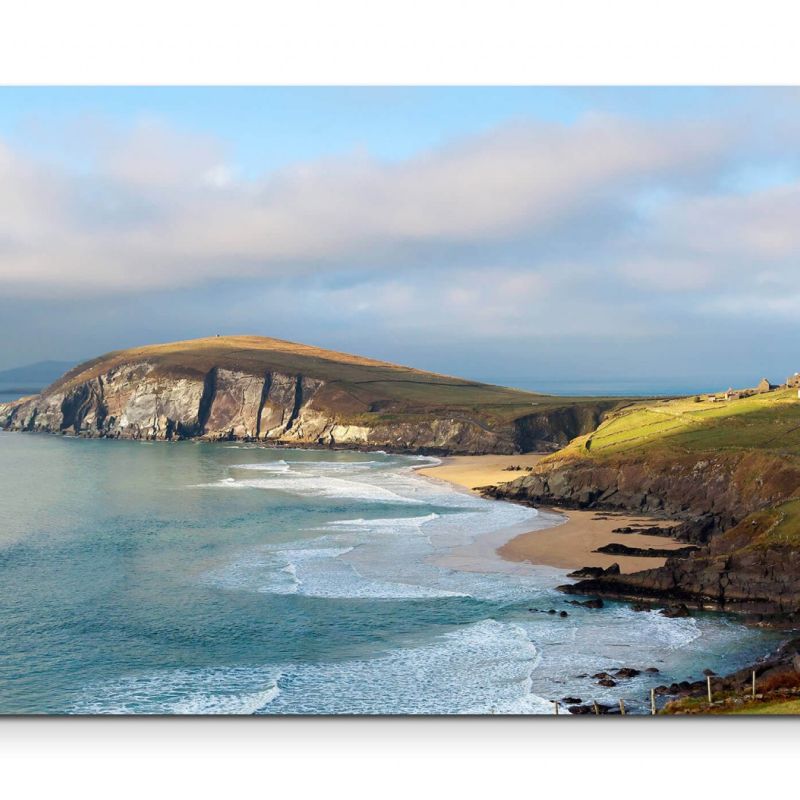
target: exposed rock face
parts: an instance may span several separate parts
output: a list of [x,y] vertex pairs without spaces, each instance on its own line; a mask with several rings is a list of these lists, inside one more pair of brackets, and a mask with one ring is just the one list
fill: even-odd
[[542,450],[557,450],[579,435],[595,430],[602,420],[608,404],[591,406],[587,405],[578,405],[544,411],[528,415],[515,421],[514,440],[521,451]]
[[800,614],[800,552],[789,547],[767,548],[748,546],[755,531],[750,529],[749,515],[795,496],[800,488],[800,468],[796,461],[767,453],[730,451],[711,455],[700,453],[610,461],[575,459],[552,465],[538,465],[535,471],[508,484],[492,488],[486,494],[536,505],[557,505],[569,508],[617,509],[632,512],[664,514],[684,521],[676,530],[680,539],[706,545],[692,552],[673,553],[663,567],[623,575],[587,570],[573,576],[587,578],[559,588],[569,593],[632,599],[680,600],[705,607],[748,612]]
[[58,382],[39,395],[0,405],[0,428],[21,431],[56,432],[87,436],[136,439],[168,439],[247,440],[339,446],[386,447],[397,450],[448,453],[509,453],[566,441],[584,425],[594,425],[602,412],[598,409],[570,413],[561,408],[553,409],[550,422],[545,411],[524,419],[490,428],[485,423],[457,414],[420,415],[411,420],[388,421],[381,415],[370,421],[367,408],[355,407],[350,416],[342,413],[342,391],[331,383],[299,374],[270,371],[260,375],[215,366],[205,373],[190,369],[164,369],[146,360],[119,364],[83,382]]
[[714,533],[730,528],[751,512],[786,499],[800,486],[800,467],[775,455],[751,452],[721,452],[712,456],[700,453],[663,458],[598,461],[587,459],[540,466],[525,476],[490,490],[491,496],[525,502],[534,505],[556,505],[568,508],[588,508],[661,514],[684,520],[689,524],[682,526],[682,538],[703,544]]
[[207,413],[203,414],[206,403],[202,403],[200,409],[200,417],[204,434],[210,438],[237,439],[259,438],[259,432],[265,380],[253,376],[222,369],[214,369],[209,377],[207,391],[204,399],[207,403]]
[[663,567],[625,575],[602,575],[561,587],[565,592],[582,594],[589,593],[633,599],[683,600],[703,607],[758,613],[800,614],[800,552],[791,548],[736,548],[730,537],[723,535],[712,539],[709,545],[687,558],[669,558]]
[[[327,426],[330,441],[335,441],[329,433],[337,427],[311,408],[311,401],[322,382],[297,375],[270,373],[262,377],[215,367],[206,374],[166,374],[143,362],[123,365],[65,391],[47,390],[40,395],[0,406],[0,427],[13,430],[57,432],[130,439],[173,439],[200,437],[208,439],[291,440],[303,441],[314,440]],[[349,430],[337,430],[346,440]]]

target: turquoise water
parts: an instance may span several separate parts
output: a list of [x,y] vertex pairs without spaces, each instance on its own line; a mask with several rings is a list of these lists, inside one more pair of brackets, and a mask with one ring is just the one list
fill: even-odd
[[[476,498],[413,474],[424,459],[373,453],[267,449],[251,445],[98,441],[0,432],[0,713],[52,713],[551,713],[551,700],[567,695],[609,702],[624,697],[629,708],[643,710],[650,685],[742,665],[771,646],[770,634],[753,631],[719,615],[673,620],[612,604],[600,612],[576,608],[553,588],[564,581],[564,571],[504,563],[493,549],[514,530],[551,526],[553,519],[524,507]],[[621,666],[659,667],[657,678],[642,676],[606,690],[584,675]],[[568,610],[568,618],[528,611],[532,607]]]

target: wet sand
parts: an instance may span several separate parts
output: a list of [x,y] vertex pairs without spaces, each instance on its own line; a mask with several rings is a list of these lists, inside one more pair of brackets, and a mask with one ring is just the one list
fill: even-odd
[[[633,547],[675,549],[687,546],[666,537],[634,533],[628,534],[612,533],[613,529],[623,527],[649,526],[670,527],[671,521],[612,512],[554,509],[542,509],[557,513],[565,521],[550,528],[520,534],[496,549],[500,556],[511,562],[525,562],[565,569],[576,569],[586,566],[607,567],[614,563],[618,563],[623,574],[661,566],[666,562],[664,558],[601,554],[592,551],[608,543],[618,543]],[[473,491],[478,487],[502,483],[524,476],[527,471],[506,471],[507,466],[534,466],[542,457],[542,453],[511,456],[456,456],[445,458],[440,466],[422,468],[418,472],[427,477],[446,481]]]
[[524,561],[567,569],[575,569],[586,566],[607,567],[614,563],[619,564],[621,573],[629,573],[662,566],[667,559],[659,558],[605,554],[593,552],[597,548],[610,543],[618,543],[633,547],[668,549],[678,549],[687,545],[665,537],[632,533],[628,534],[612,533],[612,529],[630,526],[651,526],[668,527],[672,524],[668,521],[627,515],[607,515],[603,512],[554,509],[549,510],[561,514],[565,521],[555,527],[521,534],[497,549],[503,558],[513,561]]
[[526,470],[516,471],[506,470],[510,466],[532,467],[543,458],[544,454],[527,454],[523,455],[507,455],[457,456],[445,457],[440,465],[418,469],[418,474],[442,480],[472,490],[481,487],[498,484],[514,480],[527,474]]

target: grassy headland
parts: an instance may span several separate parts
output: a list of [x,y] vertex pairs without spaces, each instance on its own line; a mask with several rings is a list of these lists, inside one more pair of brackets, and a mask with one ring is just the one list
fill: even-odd
[[678,533],[682,539],[704,547],[683,558],[671,558],[663,567],[625,576],[603,576],[567,586],[565,590],[629,598],[678,600],[742,611],[800,614],[800,400],[795,389],[777,389],[734,399],[713,401],[705,397],[634,402],[609,413],[596,429],[574,439],[567,446],[541,460],[530,474],[491,493],[540,505],[642,512],[683,520]]
[[634,403],[612,414],[594,431],[576,439],[552,458],[573,457],[600,459],[663,451],[696,452],[702,451],[755,450],[800,457],[800,403],[795,389],[785,389],[733,400],[712,402],[706,399],[685,398]]
[[576,435],[595,428],[605,412],[622,404],[619,398],[557,397],[477,382],[306,345],[257,336],[221,336],[113,351],[76,366],[36,397],[0,407],[0,428],[139,438],[242,438],[313,444],[356,445],[444,453],[514,453],[558,448]]
[[[76,367],[65,374],[50,388],[67,390],[107,372],[115,367],[138,360],[154,364],[157,372],[172,374],[201,375],[215,368],[228,369],[260,376],[267,372],[299,374],[325,382],[327,404],[338,410],[343,420],[353,424],[377,420],[392,421],[401,415],[405,421],[440,411],[475,415],[489,424],[508,422],[537,410],[595,403],[599,398],[551,396],[457,378],[354,355],[272,338],[253,336],[222,336],[146,346],[111,352]],[[612,405],[616,402],[610,398],[600,398]]]

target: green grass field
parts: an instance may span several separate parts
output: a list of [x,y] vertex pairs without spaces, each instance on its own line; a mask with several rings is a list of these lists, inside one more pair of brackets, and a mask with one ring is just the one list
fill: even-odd
[[800,547],[800,499],[794,499],[786,502],[749,515],[742,525],[747,529],[750,547],[764,548],[783,547]]
[[634,403],[610,415],[595,432],[579,438],[562,451],[561,455],[601,458],[663,448],[687,451],[715,451],[735,449],[761,450],[800,456],[800,402],[795,389],[774,391],[737,400],[713,402],[706,400],[698,402],[692,398]]
[[761,699],[739,698],[739,702],[735,704],[729,699],[723,703],[709,705],[704,697],[692,697],[671,701],[662,713],[669,715],[711,715],[715,716],[742,715],[755,716],[800,715],[800,698],[768,697]]
[[796,715],[800,714],[800,699],[787,700],[763,703],[756,703],[738,708],[729,712],[731,715],[765,715],[769,716],[780,715]]

